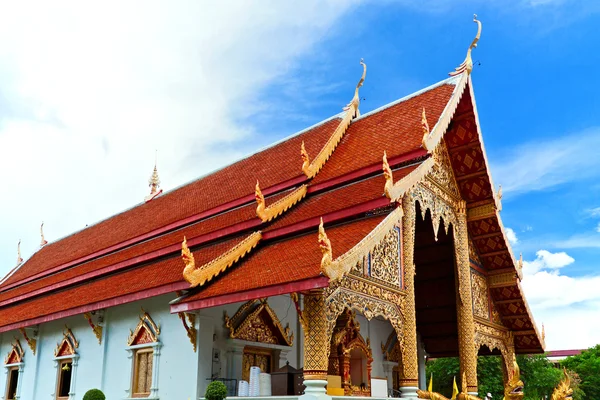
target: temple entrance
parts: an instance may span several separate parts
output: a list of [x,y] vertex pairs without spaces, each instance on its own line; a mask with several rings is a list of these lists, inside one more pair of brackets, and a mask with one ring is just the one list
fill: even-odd
[[369,339],[365,340],[360,332],[360,326],[353,311],[346,309],[338,318],[331,338],[329,359],[328,374],[330,376],[328,386],[339,386],[343,391],[345,396],[370,396],[371,392],[370,383],[373,358]]
[[428,209],[424,217],[420,205],[417,201],[416,206],[415,239],[415,251],[414,255],[415,269],[415,292],[416,326],[425,351],[428,356],[437,358],[459,356],[456,298],[457,284],[455,277],[455,256],[453,232],[452,225],[445,231],[447,222],[439,221],[439,228],[436,241],[431,214]]

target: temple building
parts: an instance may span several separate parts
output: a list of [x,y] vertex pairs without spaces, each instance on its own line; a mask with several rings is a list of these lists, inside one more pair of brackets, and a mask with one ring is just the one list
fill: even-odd
[[471,52],[480,36],[481,25],[477,20],[478,31],[464,61],[448,78],[366,114],[359,113],[359,91],[366,78],[365,63],[353,97],[343,111],[272,146],[177,189],[160,192],[157,168],[151,176],[151,193],[139,205],[57,241],[42,239],[39,251],[26,260],[19,259],[16,267],[0,282],[0,351],[5,355],[4,378],[0,379],[0,393],[6,399],[80,399],[89,388],[101,389],[108,399],[144,398],[169,400],[201,398],[210,380],[222,380],[235,397],[242,379],[248,381],[254,366],[271,376],[271,396],[359,396],[416,398],[416,389],[425,387],[425,357],[458,357],[468,392],[477,393],[477,356],[494,354],[503,356],[506,377],[511,376],[514,354],[543,353],[544,344],[520,287],[522,261],[514,258],[500,217],[502,197],[492,182],[479,123],[471,72]]

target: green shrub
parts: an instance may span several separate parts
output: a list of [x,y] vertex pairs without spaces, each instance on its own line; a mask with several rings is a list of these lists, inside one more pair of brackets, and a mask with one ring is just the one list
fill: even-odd
[[227,396],[227,388],[223,382],[219,381],[212,381],[208,386],[206,390],[205,397],[208,400],[224,400]]
[[102,391],[98,389],[92,389],[87,391],[84,395],[83,400],[105,400],[106,398]]

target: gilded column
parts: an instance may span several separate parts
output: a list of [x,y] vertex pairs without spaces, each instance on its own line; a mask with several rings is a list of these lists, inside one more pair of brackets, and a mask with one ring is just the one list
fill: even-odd
[[324,294],[322,290],[317,290],[303,296],[303,301],[302,322],[304,333],[304,383],[306,387],[305,394],[305,398],[322,398],[326,397],[326,391],[329,350],[329,338],[327,334],[327,312],[325,298]]
[[418,386],[418,359],[415,302],[415,288],[414,284],[415,268],[414,259],[416,207],[414,199],[408,194],[403,197],[402,204],[403,208],[402,231],[402,250],[404,274],[404,286],[406,293],[404,314],[403,335],[402,362],[400,385],[403,397],[412,397],[416,398],[416,390]]
[[477,393],[477,350],[474,339],[475,333],[474,319],[472,307],[472,292],[470,278],[469,243],[468,238],[466,208],[466,204],[463,200],[459,206],[457,212],[457,220],[454,237],[456,265],[457,266],[456,275],[458,283],[457,304],[458,334],[461,377],[465,372],[467,383],[467,389],[469,393]]

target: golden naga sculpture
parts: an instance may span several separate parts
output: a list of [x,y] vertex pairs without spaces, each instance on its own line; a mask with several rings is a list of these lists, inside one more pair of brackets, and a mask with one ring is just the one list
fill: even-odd
[[260,188],[259,182],[257,181],[255,189],[255,196],[257,204],[256,215],[264,222],[270,221],[290,208],[304,198],[307,192],[307,186],[303,185],[293,191],[268,207],[266,207],[265,199]]
[[561,400],[572,399],[573,391],[571,387],[571,381],[566,369],[563,368],[564,378],[554,390],[551,396],[551,400]]
[[336,280],[341,278],[341,275],[335,279],[330,274],[335,270],[331,268],[333,263],[332,250],[331,242],[330,242],[324,229],[323,220],[321,217],[318,232],[318,241],[322,254],[321,267],[321,271],[332,280]]
[[473,22],[477,23],[478,29],[476,36],[469,47],[465,60],[457,67],[454,69],[456,70],[448,74],[451,76],[455,76],[461,74],[466,71],[469,75],[473,68],[473,62],[471,56],[472,50],[476,47],[481,35],[482,26],[481,21],[477,20],[477,16],[478,15],[474,14]]
[[192,287],[201,286],[223,272],[238,261],[253,249],[262,238],[261,232],[257,231],[250,235],[235,246],[220,256],[196,269],[194,257],[187,245],[187,241],[185,237],[182,243],[182,253],[181,257],[184,262],[185,266],[183,273],[183,277]]
[[383,161],[383,173],[386,183],[385,181],[384,192],[385,196],[390,199],[392,198],[392,191],[394,183],[393,178],[393,174],[391,169],[387,160],[387,155],[385,151],[384,150]]
[[449,399],[439,393],[435,392],[433,392],[432,383],[433,376],[431,375],[428,386],[428,390],[427,391],[417,390],[417,397],[420,399],[441,400],[449,400]]
[[427,143],[428,137],[429,139],[430,130],[427,119],[425,109],[423,106],[422,115],[422,129],[423,131],[422,146],[425,150],[429,151],[429,149]]
[[513,370],[510,374],[510,377],[505,387],[504,394],[504,400],[519,400],[523,399],[524,395],[523,391],[524,387],[524,383],[520,379],[520,369],[517,363],[516,358],[513,353]]
[[362,59],[360,62],[363,67],[363,73],[356,87],[354,96],[350,103],[344,108],[345,114],[333,133],[315,158],[311,161],[303,141],[301,147],[301,156],[303,161],[302,168],[303,173],[309,178],[313,178],[323,167],[325,163],[329,158],[341,140],[352,120],[360,114],[358,109],[360,101],[359,92],[359,88],[362,86],[366,76],[366,65]]

